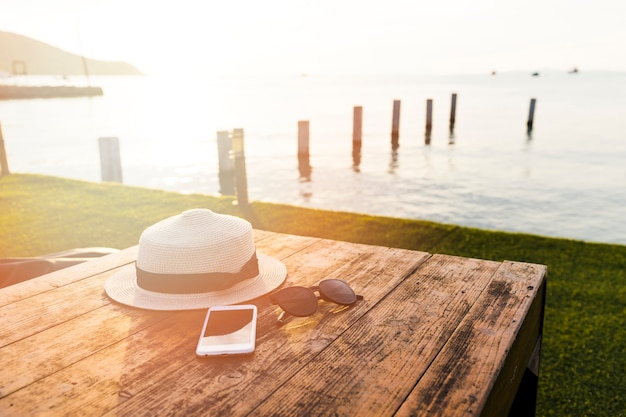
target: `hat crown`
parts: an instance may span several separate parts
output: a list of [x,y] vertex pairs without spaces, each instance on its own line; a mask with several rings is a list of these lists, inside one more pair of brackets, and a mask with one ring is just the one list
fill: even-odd
[[145,229],[140,238],[137,259],[137,267],[148,272],[162,274],[194,274],[218,272],[223,273],[237,273],[255,253],[254,238],[251,225],[248,221],[234,216],[215,213],[207,209],[193,209],[165,219]]
[[256,252],[252,227],[249,222],[233,216],[218,214],[206,209],[193,209],[163,220],[144,230],[141,236],[135,264],[129,264],[121,268],[105,281],[105,291],[112,300],[130,306],[154,310],[179,310],[204,309],[211,306],[235,304],[254,299],[270,292],[283,283],[287,273],[285,265],[278,259]]

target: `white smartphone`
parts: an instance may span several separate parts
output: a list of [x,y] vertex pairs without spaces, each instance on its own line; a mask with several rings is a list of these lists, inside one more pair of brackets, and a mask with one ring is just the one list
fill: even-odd
[[204,323],[197,347],[196,354],[200,356],[221,355],[232,355],[252,353],[255,349],[256,333],[257,309],[255,305],[234,305],[230,306],[217,306],[209,308]]

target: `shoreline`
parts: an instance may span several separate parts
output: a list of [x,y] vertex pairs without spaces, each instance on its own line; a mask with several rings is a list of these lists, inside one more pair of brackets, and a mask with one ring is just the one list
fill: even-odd
[[[626,244],[626,226],[614,220],[623,217],[626,204],[624,160],[624,144],[618,133],[626,126],[622,115],[626,109],[622,88],[612,80],[596,80],[587,72],[572,76],[567,74],[535,78],[500,74],[495,78],[479,77],[425,78],[417,76],[399,79],[382,77],[347,80],[314,75],[304,78],[241,79],[234,77],[212,81],[152,79],[148,77],[93,78],[107,93],[95,99],[10,101],[0,102],[3,129],[11,168],[18,172],[31,172],[96,181],[100,179],[98,144],[99,137],[119,137],[124,183],[183,192],[215,193],[219,191],[216,132],[244,127],[249,198],[309,207],[434,221],[484,228],[600,242]],[[306,190],[298,183],[297,121],[310,120],[310,164],[314,169]],[[352,169],[352,113],[354,105],[362,105],[362,152],[358,175]],[[394,156],[389,143],[394,99],[402,100],[399,149]],[[426,99],[433,99],[432,142],[425,146],[424,125]],[[459,91],[454,143],[449,138],[450,93]],[[530,97],[538,97],[532,139],[525,132]]]
[[4,85],[0,84],[0,100],[28,99],[41,98],[60,98],[83,97],[88,97],[103,96],[103,91],[101,87],[83,86],[58,86],[42,85],[38,86],[32,85]]

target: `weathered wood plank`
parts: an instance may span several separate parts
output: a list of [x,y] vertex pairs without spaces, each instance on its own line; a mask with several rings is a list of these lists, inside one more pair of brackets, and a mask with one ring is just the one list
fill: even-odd
[[[71,365],[60,359],[55,337],[67,330],[66,340],[73,338],[80,340],[87,327],[77,324],[83,317],[74,316],[70,309],[53,309],[47,312],[58,325],[40,329],[40,337],[36,335],[4,348],[15,361],[18,354],[14,349],[27,346],[31,355],[38,344],[41,350],[36,370],[11,381],[4,392],[14,392],[0,399],[0,411],[31,414],[53,409],[65,414],[90,410],[97,414],[115,407],[142,391],[153,390],[166,397],[161,383],[164,378],[173,378],[172,384],[177,386],[176,379],[188,377],[183,370],[190,366],[195,369],[193,385],[204,384],[209,363],[195,358],[194,349],[205,311],[173,313],[161,322],[152,312],[146,312],[108,303],[85,315],[91,326],[96,326],[99,318],[112,316],[110,326],[123,326],[109,336],[110,346],[102,346],[101,337],[84,338],[85,345],[69,354]],[[285,259],[288,269],[296,274],[291,279],[303,277],[314,283],[318,277],[340,270],[349,281],[351,273],[368,273],[372,267],[363,268],[354,260],[373,252],[382,252],[380,248],[363,246],[356,249],[352,244],[338,244],[306,238],[292,238],[288,247],[296,254]],[[260,307],[258,349],[249,368],[264,367],[257,355],[274,356],[276,350],[284,348],[284,343],[276,340],[270,333],[281,331],[276,326],[276,313],[265,296],[259,300]],[[104,297],[101,285],[109,272],[99,276],[84,280],[80,284],[93,281],[90,287],[80,286],[88,298]],[[222,383],[235,380],[232,366],[242,359],[230,359],[222,362],[224,367],[211,370]],[[311,333],[301,330],[301,349],[320,349],[332,339],[321,342],[315,338],[305,337]],[[116,320],[115,316],[126,309],[138,320],[129,327],[123,320],[124,313]],[[395,251],[383,248],[382,261],[393,258]],[[42,378],[15,392],[14,388],[36,377]],[[412,268],[416,261],[414,256],[402,262]],[[325,259],[321,264],[315,261],[314,252]],[[144,341],[158,340],[160,344],[146,346]],[[352,261],[354,271],[341,266]],[[74,283],[57,290],[75,287],[78,283]],[[338,333],[342,327],[338,322],[335,327]],[[31,311],[32,319],[40,315]],[[229,400],[237,403],[238,396]],[[261,371],[256,377],[263,380]],[[310,248],[312,243],[321,247]],[[297,357],[297,350],[290,357]],[[160,323],[151,327],[155,320]],[[119,369],[111,374],[110,369]],[[26,307],[22,313],[29,313]],[[320,314],[318,321],[325,317]],[[337,250],[345,245],[345,250]],[[424,259],[428,254],[420,254]]]
[[[75,281],[61,287],[41,293],[36,297],[29,297],[0,308],[0,321],[4,324],[0,328],[0,347],[2,347],[75,318],[110,303],[103,289],[104,279],[111,274],[112,270],[99,275],[93,276],[86,279]],[[66,269],[68,274],[74,275],[77,271],[69,271],[72,267]]]
[[[35,291],[38,296],[36,303],[32,297],[26,297],[0,308],[0,318],[6,318],[0,331],[2,366],[0,370],[0,398],[34,381],[45,377],[127,336],[171,315],[171,312],[148,312],[114,304],[108,310],[101,307],[111,303],[102,290],[104,280],[112,273],[115,262],[124,264],[134,259],[136,252],[136,246],[107,259],[101,258],[83,264],[34,279],[32,285],[40,284]],[[274,256],[286,256],[291,252],[308,246],[320,239],[275,234],[255,231],[255,238],[260,242],[265,241]],[[79,328],[88,330],[77,335],[74,331]],[[65,286],[59,289],[55,286],[65,281]],[[105,274],[92,275],[103,269]],[[78,279],[83,274],[90,279]],[[54,347],[64,345],[63,351]],[[52,291],[49,283],[55,283]],[[282,243],[276,245],[276,238]],[[85,300],[93,301],[86,304]],[[32,333],[31,337],[23,338]]]
[[[521,268],[528,270],[535,269],[537,274],[543,275],[543,281],[536,290],[536,293],[520,328],[507,355],[503,365],[490,391],[481,416],[499,416],[507,414],[511,408],[520,384],[524,376],[525,369],[528,368],[538,377],[546,290],[546,266],[523,264],[513,264],[509,271]],[[532,404],[525,402],[515,415],[534,415],[536,396],[536,386],[533,386],[534,392]]]
[[[255,230],[257,251],[283,260],[288,270],[286,285],[313,285],[326,278],[343,278],[365,299],[348,308],[320,301],[318,312],[308,318],[291,318],[283,327],[276,324],[280,309],[270,305],[268,295],[253,301],[259,308],[257,348],[252,356],[208,359],[195,357],[195,348],[205,311],[157,312],[136,309],[110,302],[103,289],[104,280],[114,272],[110,259],[101,258],[33,280],[23,287],[10,289],[12,299],[0,306],[0,361],[0,415],[266,415],[370,415],[393,414],[399,409],[401,415],[428,414],[456,415],[466,411],[488,415],[501,415],[509,408],[512,395],[540,339],[545,289],[545,266],[509,262],[501,263],[288,235]],[[136,247],[117,255],[121,264],[133,262]]]
[[[179,367],[187,361],[193,360],[194,346],[190,348],[190,331],[202,325],[203,311],[181,312],[116,342],[73,365],[63,368],[45,378],[39,380],[6,397],[0,398],[0,415],[61,415],[65,416],[78,415],[101,415],[104,410],[111,409],[132,397],[136,386],[132,382],[157,384],[169,374],[176,372]],[[79,332],[74,332],[75,337],[80,337]],[[159,387],[165,392],[169,388]]]
[[100,273],[135,261],[136,257],[137,247],[135,246],[113,254],[94,259],[26,281],[16,284],[10,286],[2,289],[2,297],[0,297],[0,307],[14,303],[19,301],[62,286],[70,284],[78,280],[82,280],[86,278]]
[[[86,313],[68,321],[11,344],[0,349],[2,364],[0,368],[0,399],[36,381],[55,373],[132,334],[140,331],[167,317],[172,312],[156,312],[149,314],[137,309],[127,309],[113,305],[109,305]],[[57,350],[56,346],[64,346]],[[83,329],[78,333],[76,329]]]
[[[0,300],[0,307],[17,302],[21,300],[71,283],[118,267],[121,265],[135,262],[138,246],[136,245],[116,253],[98,258],[95,258],[80,264],[54,272],[4,288]],[[280,258],[282,254],[286,255],[292,251],[291,245],[304,245],[320,240],[316,238],[309,238],[269,232],[255,229],[254,234],[256,243],[258,248],[270,248],[275,255]]]
[[[500,267],[492,280],[453,335],[398,411],[398,416],[430,415],[462,416],[481,414],[491,391],[520,330],[526,314],[542,286],[546,271],[544,266],[540,265],[505,262]],[[501,399],[502,407],[496,407],[496,412],[492,415],[505,415],[515,395],[515,390],[523,372],[519,372],[509,386],[497,392],[508,394],[507,398]],[[534,339],[528,346],[529,351],[524,364],[528,362],[536,341]],[[538,320],[537,315],[526,320]]]
[[397,409],[462,320],[482,291],[488,284],[499,264],[494,262],[433,255],[418,271],[398,286],[395,291],[381,301],[317,357],[315,361],[307,364],[266,401],[253,411],[253,415],[390,415]]
[[[293,319],[286,325],[279,328],[276,324],[277,312],[268,306],[266,297],[258,302],[260,311],[256,353],[249,359],[197,359],[187,362],[179,369],[158,383],[172,388],[164,392],[156,381],[132,381],[133,384],[143,385],[144,390],[136,395],[132,401],[121,404],[110,414],[139,415],[171,414],[188,415],[241,415],[248,412],[296,373],[303,364],[311,360],[398,284],[404,277],[412,272],[429,254],[401,250],[325,241],[319,241],[315,246],[296,253],[285,260],[292,280],[300,284],[316,283],[321,278],[338,274],[352,284],[365,296],[365,300],[359,302],[351,308],[339,308],[329,303],[320,303],[320,310],[313,317]],[[381,276],[380,271],[386,269],[388,276]],[[377,279],[378,285],[367,285]],[[187,354],[193,356],[191,348]]]
[[274,257],[281,260],[300,250],[312,245],[321,240],[320,238],[309,237],[276,233],[255,229],[254,232],[255,240],[255,244],[257,251]]
[[[42,331],[79,316],[111,302],[103,290],[105,280],[115,272],[114,267],[133,262],[136,256],[137,246],[126,250],[61,270],[3,289],[3,296],[5,292],[12,301],[0,307],[0,321],[4,324],[0,328],[0,347],[21,339],[33,333]],[[258,245],[258,250],[279,259],[311,245],[320,239],[313,238],[263,233],[261,230]],[[24,296],[31,290],[36,297]]]

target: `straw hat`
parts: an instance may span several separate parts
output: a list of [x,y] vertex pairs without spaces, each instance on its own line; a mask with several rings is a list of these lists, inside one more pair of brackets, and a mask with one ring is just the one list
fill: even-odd
[[120,303],[135,307],[154,310],[186,310],[207,308],[211,306],[236,304],[259,297],[270,292],[282,284],[286,276],[286,267],[278,260],[256,252],[251,224],[241,218],[215,213],[207,209],[193,209],[163,220],[147,228],[140,237],[136,264],[128,265],[106,280],[105,290],[109,297]]

